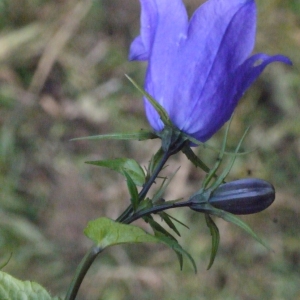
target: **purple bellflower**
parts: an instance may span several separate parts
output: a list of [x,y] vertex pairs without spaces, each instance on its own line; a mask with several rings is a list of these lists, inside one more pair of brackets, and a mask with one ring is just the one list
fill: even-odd
[[[183,0],[140,0],[142,9],[141,16],[141,31],[139,36],[132,42],[129,56],[129,60],[147,60],[148,64],[145,82],[145,89],[167,112],[172,122],[177,128],[201,142],[205,142],[228,121],[243,94],[261,73],[267,65],[275,61],[292,64],[287,57],[280,55],[271,56],[261,53],[248,57],[254,48],[256,27],[256,6],[254,0],[208,0],[196,10],[189,21]],[[165,128],[158,114],[149,102],[145,98],[145,108],[147,117],[152,128],[158,132]]]

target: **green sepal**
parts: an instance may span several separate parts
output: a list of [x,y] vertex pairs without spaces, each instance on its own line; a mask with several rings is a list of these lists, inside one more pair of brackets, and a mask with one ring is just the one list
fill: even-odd
[[100,135],[90,136],[71,139],[71,141],[85,140],[137,140],[139,141],[158,138],[158,137],[154,132],[145,130],[142,130],[138,132],[128,133],[117,133]]
[[153,219],[153,217],[149,215],[150,216],[145,216],[143,219],[149,224],[155,233],[159,232],[164,235],[176,241],[177,241],[175,237],[171,234],[163,227]]
[[173,222],[168,214],[164,212],[160,212],[159,215],[172,230],[179,236],[181,236],[180,233]]
[[40,285],[36,282],[24,281],[19,280],[4,272],[0,271],[0,299],[5,300],[16,300],[20,299],[25,300],[62,300],[62,298],[55,297],[51,297],[47,291]]
[[183,264],[183,255],[187,257],[191,263],[194,269],[195,273],[197,273],[197,267],[195,262],[192,256],[184,249],[182,247],[177,241],[177,240],[172,239],[160,233],[156,233],[155,236],[162,242],[171,248],[177,255],[179,261],[180,267],[181,271],[182,270]]
[[264,241],[251,229],[249,225],[246,224],[246,223],[236,216],[228,212],[214,208],[214,212],[213,214],[220,217],[225,220],[225,221],[230,222],[236,225],[242,229],[250,235],[258,242],[266,248],[271,251],[273,251],[272,250],[268,244]]
[[139,197],[137,188],[134,182],[130,176],[126,171],[123,171],[126,178],[127,184],[127,185],[131,198],[130,200],[133,208],[134,212],[136,211],[139,205]]
[[166,111],[154,98],[136,83],[130,76],[126,75],[125,75],[128,79],[141,94],[148,100],[159,115],[164,125],[172,125],[172,124]]
[[155,236],[159,238],[159,239],[170,247],[170,248],[174,250],[177,256],[180,265],[180,269],[182,269],[183,265],[183,255],[187,256],[191,262],[196,274],[197,270],[196,265],[193,259],[189,253],[181,247],[181,246],[173,235],[172,235],[153,219],[152,216],[148,216],[143,219],[151,226],[155,233]]
[[191,209],[200,212],[209,214],[214,215],[223,219],[226,221],[236,225],[245,231],[250,235],[258,242],[269,250],[273,250],[249,227],[246,223],[236,216],[230,213],[214,207],[211,204],[207,203],[199,203],[194,205],[190,206]]
[[145,175],[143,170],[139,164],[133,159],[123,158],[115,158],[117,159],[112,159],[96,161],[88,161],[85,163],[89,164],[108,168],[124,175],[124,171],[127,172],[132,179],[135,184],[142,187],[145,182]]
[[213,264],[214,261],[217,253],[220,239],[219,231],[218,228],[213,220],[210,216],[209,214],[205,214],[205,217],[206,223],[210,231],[212,238],[212,247],[211,252],[210,261],[208,265],[207,270],[209,270]]
[[190,146],[186,145],[182,150],[182,151],[186,156],[193,164],[195,167],[199,167],[200,168],[207,173],[211,170],[192,150]]

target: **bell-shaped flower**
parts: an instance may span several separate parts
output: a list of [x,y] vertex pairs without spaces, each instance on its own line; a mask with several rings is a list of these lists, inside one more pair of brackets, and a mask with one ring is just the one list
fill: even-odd
[[[181,0],[140,0],[142,9],[141,18],[141,34],[132,42],[129,56],[129,60],[148,60],[148,65],[145,82],[145,90],[165,109],[174,125],[183,132],[202,142],[207,140],[229,120],[239,100],[248,88],[262,72],[267,65],[275,61],[291,64],[289,59],[281,55],[270,56],[261,53],[250,56],[255,44],[256,22],[256,6],[254,0],[208,0],[197,9],[189,20],[185,7]],[[149,102],[145,98],[145,108],[147,117],[153,129],[158,132],[165,128],[158,114]]]

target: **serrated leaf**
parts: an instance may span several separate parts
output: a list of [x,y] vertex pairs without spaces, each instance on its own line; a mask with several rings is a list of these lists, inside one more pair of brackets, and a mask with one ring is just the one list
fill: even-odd
[[211,252],[210,261],[208,265],[207,270],[209,270],[213,264],[214,261],[217,253],[220,239],[219,231],[218,228],[212,219],[209,214],[205,214],[206,223],[210,231],[212,238],[212,247]]
[[133,208],[134,211],[136,211],[138,207],[139,203],[139,197],[137,188],[134,182],[130,176],[125,170],[124,173],[124,174],[127,180],[127,186],[131,197],[131,201]]
[[85,163],[94,165],[108,168],[124,175],[124,171],[128,173],[131,178],[136,185],[141,186],[145,183],[145,175],[143,170],[139,164],[133,159],[123,158],[116,158],[118,159],[114,159],[95,161],[88,161]]
[[147,242],[156,243],[160,242],[156,237],[151,235],[140,228],[136,226],[118,223],[106,217],[102,217],[92,221],[90,221],[84,231],[85,235],[93,241],[98,247],[104,248],[115,245],[129,243],[140,243]]
[[37,283],[28,281],[22,281],[17,279],[6,273],[0,271],[0,300],[16,300],[20,299],[25,300],[61,300],[57,297],[51,297],[47,291],[43,287]]
[[142,130],[138,132],[128,133],[117,133],[100,135],[90,136],[71,139],[71,141],[85,140],[139,140],[139,141],[158,138],[157,137],[157,135],[151,131]]
[[180,233],[171,219],[167,213],[163,212],[159,213],[159,215],[166,223],[178,236],[181,236]]

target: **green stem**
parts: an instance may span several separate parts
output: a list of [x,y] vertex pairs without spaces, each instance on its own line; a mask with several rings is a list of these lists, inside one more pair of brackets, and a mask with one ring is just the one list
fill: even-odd
[[64,300],[73,300],[75,299],[82,282],[85,276],[91,265],[94,261],[96,259],[97,255],[103,251],[103,249],[97,246],[93,246],[87,253],[82,260],[78,266],[76,270],[75,275],[72,281],[66,296]]
[[[67,294],[65,300],[73,300],[75,299],[81,284],[86,274],[94,260],[96,259],[97,255],[103,251],[103,249],[97,246],[93,246],[89,251],[84,257],[77,268],[75,275],[72,281]],[[146,196],[149,190],[167,161],[170,156],[178,152],[183,148],[186,141],[182,140],[179,137],[168,146],[149,179],[144,185],[142,189],[139,194],[139,202],[141,202]],[[147,214],[160,211],[165,209],[178,207],[187,205],[188,204],[182,205],[182,203],[163,205],[159,207],[159,210],[156,210],[155,208],[137,213],[138,214],[133,214],[133,209],[131,205],[116,219],[117,222],[124,223],[128,224],[141,217]]]
[[[170,156],[169,152],[165,152],[150,178],[144,185],[142,189],[139,194],[139,202],[140,202],[144,199],[152,185],[155,181],[158,175],[164,166],[166,162]],[[123,221],[127,219],[133,212],[133,209],[131,204],[116,220],[118,222],[123,223]]]

